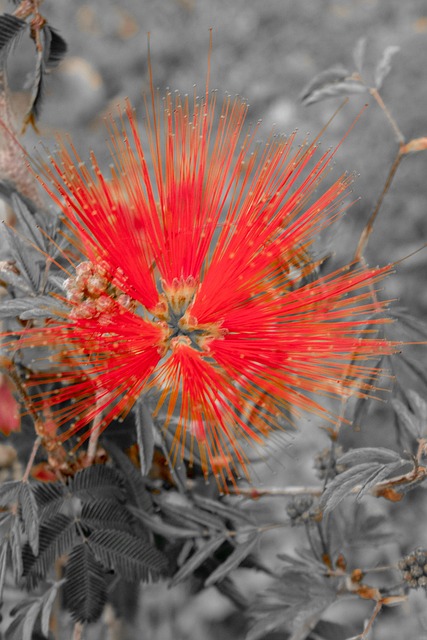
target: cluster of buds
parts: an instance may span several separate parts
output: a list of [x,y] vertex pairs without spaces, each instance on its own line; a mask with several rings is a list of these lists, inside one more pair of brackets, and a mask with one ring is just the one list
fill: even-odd
[[417,589],[421,587],[427,590],[427,550],[422,548],[417,549],[400,560],[398,564],[399,568],[402,572],[404,580],[410,588]]
[[136,302],[129,296],[124,293],[113,283],[118,274],[112,274],[101,264],[96,264],[85,260],[76,267],[76,275],[65,280],[63,285],[66,292],[67,298],[73,307],[70,316],[74,319],[96,319],[102,324],[111,324],[113,314],[136,310]]
[[310,495],[294,496],[287,506],[286,511],[293,525],[306,523],[312,520],[313,515],[311,508],[313,505],[313,497]]
[[331,479],[346,469],[345,465],[337,464],[337,459],[341,457],[344,453],[343,448],[339,445],[337,445],[331,449],[329,447],[324,449],[315,456],[314,461],[314,467],[317,477],[321,480],[326,479]]

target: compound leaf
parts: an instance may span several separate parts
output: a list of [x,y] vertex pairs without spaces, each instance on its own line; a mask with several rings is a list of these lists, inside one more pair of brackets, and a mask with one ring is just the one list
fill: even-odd
[[110,441],[104,442],[107,450],[120,470],[123,474],[125,480],[127,492],[133,503],[142,510],[149,513],[153,511],[153,506],[151,498],[140,472],[135,467],[126,454],[116,445]]
[[90,529],[116,529],[132,533],[132,521],[130,513],[122,506],[114,500],[99,500],[98,501],[83,504],[81,510],[80,521]]
[[166,557],[158,550],[143,540],[125,532],[109,529],[92,532],[88,538],[88,542],[96,557],[107,569],[113,569],[123,578],[131,582],[141,580],[146,581],[151,577],[155,579],[166,573],[168,568]]
[[60,509],[64,502],[65,496],[65,489],[64,485],[58,482],[56,483],[51,483],[45,482],[34,485],[34,494],[38,505],[40,521],[43,522],[57,513]]
[[83,623],[95,622],[101,616],[107,597],[107,589],[104,569],[94,556],[88,544],[84,543],[76,546],[70,554],[65,573],[66,579],[64,594],[66,606],[74,620]]
[[76,496],[84,500],[110,499],[115,498],[124,501],[125,497],[124,492],[124,480],[122,474],[111,467],[104,465],[93,465],[76,473],[75,477],[70,479],[68,486],[70,491]]
[[41,579],[45,578],[57,559],[67,552],[73,545],[75,541],[75,524],[74,520],[62,514],[58,513],[40,527],[40,549],[38,555],[33,554],[28,545],[25,545],[23,550],[24,570],[24,575],[27,584],[30,588],[34,588]]

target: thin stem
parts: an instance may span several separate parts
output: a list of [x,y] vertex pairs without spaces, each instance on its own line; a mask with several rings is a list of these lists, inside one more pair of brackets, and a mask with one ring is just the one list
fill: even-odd
[[360,237],[354,257],[354,263],[360,262],[362,257],[363,252],[366,247],[369,237],[372,232],[375,222],[385,196],[391,185],[394,177],[402,159],[404,156],[400,153],[400,147],[392,164],[383,189],[372,213]]
[[323,532],[321,523],[320,523],[316,521],[316,525],[318,532],[319,537],[322,548],[323,557],[323,561],[326,557],[329,557],[329,552],[328,548]]
[[84,627],[82,623],[78,622],[76,622],[73,629],[73,632],[71,640],[83,640],[84,636],[83,635]]
[[405,138],[396,121],[392,115],[390,111],[384,102],[381,96],[376,88],[373,87],[369,89],[369,92],[383,111],[392,128],[394,132],[399,145],[403,145],[405,141]]
[[101,414],[97,414],[94,419],[94,423],[91,431],[88,444],[87,455],[87,464],[91,465],[95,459],[98,443],[99,438],[101,434]]
[[275,486],[263,488],[257,487],[244,488],[236,487],[229,487],[227,490],[230,495],[235,495],[247,497],[253,499],[257,499],[264,496],[278,497],[283,496],[295,496],[307,494],[318,496],[322,495],[322,488],[314,486],[302,486],[274,487]]
[[22,482],[28,482],[29,476],[39,447],[42,441],[42,439],[39,435],[35,440],[33,446],[33,448],[28,461],[22,480]]
[[311,525],[309,523],[305,523],[305,531],[308,542],[311,549],[315,558],[321,561],[322,559],[323,558],[319,557],[318,549],[315,544],[313,538],[311,529]]
[[363,632],[363,633],[358,636],[356,636],[362,640],[366,640],[374,622],[381,610],[383,605],[381,601],[378,601],[376,604],[370,619],[369,620]]

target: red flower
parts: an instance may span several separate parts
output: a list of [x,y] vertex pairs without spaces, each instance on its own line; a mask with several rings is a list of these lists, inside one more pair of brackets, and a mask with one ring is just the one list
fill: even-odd
[[[237,473],[236,461],[246,468],[241,441],[261,442],[266,433],[280,425],[284,411],[306,411],[328,417],[328,413],[312,395],[339,397],[368,394],[376,371],[373,361],[381,354],[394,352],[396,346],[376,336],[373,326],[387,322],[380,313],[384,305],[374,300],[371,288],[389,269],[346,268],[318,278],[307,250],[320,231],[342,212],[350,180],[343,176],[311,202],[334,153],[319,155],[315,142],[294,148],[294,137],[272,136],[266,145],[252,146],[256,132],[242,134],[247,106],[241,99],[225,99],[218,121],[215,116],[216,93],[190,101],[167,92],[163,105],[153,93],[153,110],[147,109],[146,140],[143,144],[131,107],[127,105],[126,120],[109,122],[113,169],[106,179],[92,154],[92,171],[83,164],[74,149],[62,145],[56,157],[41,166],[47,191],[63,212],[84,257],[64,284],[69,312],[62,321],[52,319],[45,327],[22,331],[21,348],[52,344],[55,371],[34,375],[37,385],[58,380],[58,371],[64,386],[33,397],[37,409],[51,408],[58,425],[67,425],[64,440],[97,420],[104,429],[113,419],[123,417],[141,395],[155,389],[159,397],[156,413],[166,415],[165,425],[175,428],[173,458],[180,457],[185,437],[197,443],[205,475],[212,467],[223,482]],[[79,379],[78,366],[85,372]]]

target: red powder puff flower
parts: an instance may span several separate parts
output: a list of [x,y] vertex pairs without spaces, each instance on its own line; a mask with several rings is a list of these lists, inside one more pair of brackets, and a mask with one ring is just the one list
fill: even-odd
[[120,122],[109,121],[112,168],[108,178],[102,173],[93,154],[91,171],[82,162],[72,146],[62,144],[56,156],[40,166],[41,182],[62,211],[83,256],[64,282],[67,317],[50,320],[44,327],[23,330],[20,336],[19,348],[51,344],[56,371],[35,374],[33,383],[42,384],[62,380],[61,388],[32,397],[37,410],[49,409],[57,424],[64,426],[64,441],[83,428],[87,436],[94,424],[103,429],[114,419],[124,417],[138,398],[156,389],[158,400],[156,414],[166,415],[165,425],[175,429],[172,458],[181,457],[183,441],[197,444],[204,474],[213,468],[222,484],[246,465],[242,442],[260,442],[270,430],[280,425],[284,411],[306,411],[329,417],[315,395],[339,398],[368,395],[379,354],[392,353],[396,346],[377,337],[374,327],[387,321],[381,315],[384,305],[373,298],[372,286],[387,272],[387,268],[348,267],[319,278],[307,251],[319,232],[344,210],[350,179],[344,176],[312,200],[334,153],[319,154],[316,142],[294,148],[294,137],[271,136],[266,145],[253,145],[255,132],[242,133],[248,105],[242,99],[225,98],[220,115],[216,119],[216,93],[191,100],[168,92],[162,102],[153,90],[151,107],[147,106],[146,143],[142,139],[130,105]]

